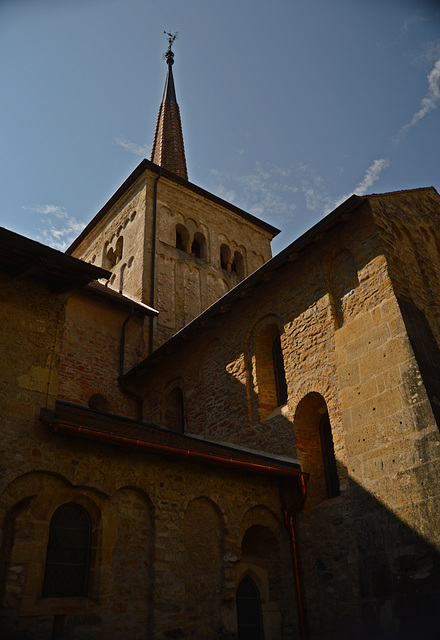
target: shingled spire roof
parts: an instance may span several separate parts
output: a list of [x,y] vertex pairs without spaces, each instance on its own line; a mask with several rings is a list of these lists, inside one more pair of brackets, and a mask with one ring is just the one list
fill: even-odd
[[165,56],[168,67],[168,71],[165,86],[162,102],[159,109],[151,155],[151,161],[156,164],[187,180],[188,178],[185,156],[182,130],[179,106],[177,105],[172,68],[174,61],[174,54],[170,49],[177,35],[169,34],[169,46]]

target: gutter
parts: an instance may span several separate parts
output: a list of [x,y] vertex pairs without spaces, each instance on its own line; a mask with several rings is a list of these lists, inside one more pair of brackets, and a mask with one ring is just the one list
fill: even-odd
[[186,448],[180,448],[164,444],[148,442],[111,433],[107,433],[84,427],[61,423],[53,424],[53,430],[62,434],[77,436],[110,444],[123,446],[145,451],[176,457],[196,462],[205,463],[275,476],[299,479],[303,486],[309,475],[297,469],[287,467],[283,469],[267,463],[253,462],[234,459],[232,456],[223,456],[216,454],[199,452]]

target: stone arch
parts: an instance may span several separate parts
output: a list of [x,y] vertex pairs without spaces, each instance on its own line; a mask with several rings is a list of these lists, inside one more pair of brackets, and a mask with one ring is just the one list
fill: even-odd
[[225,404],[229,402],[229,391],[224,345],[220,339],[216,338],[205,347],[200,367],[203,377],[205,407],[205,421],[206,437],[216,439],[224,439],[225,434],[220,431],[219,424],[222,422],[221,417],[225,411]]
[[204,235],[199,231],[195,232],[191,246],[191,253],[196,257],[205,261],[207,256],[206,247],[206,239]]
[[175,247],[181,251],[186,252],[190,249],[189,245],[190,235],[186,227],[181,223],[177,223],[175,229]]
[[231,271],[236,273],[240,278],[244,278],[246,274],[245,273],[245,261],[243,253],[235,249],[233,256],[231,267]]
[[185,263],[183,267],[184,289],[184,314],[185,324],[188,323],[200,314],[201,310],[201,294],[200,285],[201,277],[199,268],[193,263],[191,264]]
[[223,587],[222,568],[224,523],[218,506],[209,498],[203,496],[195,498],[188,503],[185,513],[183,526],[185,551],[184,557],[185,583],[185,602],[186,638],[196,640],[203,637],[210,638],[218,637],[222,627],[220,595]]
[[277,316],[271,314],[260,319],[253,327],[248,337],[247,344],[247,363],[249,374],[252,412],[255,421],[262,421],[269,417],[274,410],[287,402],[287,385],[285,373],[284,358],[281,339],[280,322]]
[[95,410],[102,412],[111,412],[111,406],[108,400],[103,394],[99,393],[95,393],[88,399],[88,407]]
[[109,503],[114,515],[114,523],[117,533],[111,556],[111,573],[108,577],[108,603],[106,621],[106,631],[114,637],[124,637],[124,628],[121,624],[121,611],[130,618],[133,636],[140,637],[151,634],[151,609],[153,578],[153,569],[152,556],[154,545],[154,508],[148,494],[134,486],[122,486],[112,496]]
[[223,242],[220,246],[220,267],[227,271],[231,271],[232,254],[229,245]]
[[329,498],[339,495],[339,479],[334,449],[332,432],[327,404],[323,396],[316,392],[308,392],[297,405],[294,417],[294,428],[298,459],[301,465],[302,470],[310,474],[308,486],[308,496],[305,507],[310,508]]
[[331,261],[328,268],[328,287],[332,299],[336,324],[336,328],[341,327],[350,315],[352,308],[352,292],[358,287],[359,283],[357,268],[353,255],[348,249],[344,248],[337,252]]
[[183,378],[176,378],[167,384],[162,397],[161,408],[161,424],[168,429],[179,433],[183,433],[185,424],[185,403],[184,399],[185,395],[185,390]]
[[[9,584],[16,585],[18,572],[22,577],[19,591],[14,587],[14,598],[3,599],[5,617],[12,620],[20,609],[20,615],[51,616],[56,612],[62,614],[71,612],[71,599],[59,596],[42,598],[48,540],[50,531],[50,524],[54,513],[62,506],[72,503],[87,512],[91,527],[90,556],[88,567],[87,596],[93,598],[98,597],[100,568],[99,559],[103,527],[102,522],[101,510],[105,500],[97,491],[84,487],[80,488],[74,487],[63,478],[43,472],[35,474],[27,474],[18,479],[1,497],[9,499],[2,501],[10,503],[5,515],[3,528],[6,532],[1,549],[2,581],[0,588],[4,588],[4,593],[10,593]],[[17,496],[17,489],[21,489],[21,495]],[[29,488],[29,480],[33,484]],[[28,549],[32,549],[31,556]]]
[[224,278],[219,278],[216,274],[208,273],[207,279],[208,301],[208,306],[214,303],[229,291],[229,287],[227,283]]
[[[292,596],[290,590],[291,578],[286,560],[290,554],[286,530],[280,521],[269,508],[259,505],[248,510],[242,521],[241,531],[240,560],[236,565],[236,586],[237,588],[247,576],[253,581],[258,589],[261,599],[261,608],[265,637],[272,638],[278,638],[282,637],[283,613],[288,611]],[[283,614],[290,616],[291,612]]]

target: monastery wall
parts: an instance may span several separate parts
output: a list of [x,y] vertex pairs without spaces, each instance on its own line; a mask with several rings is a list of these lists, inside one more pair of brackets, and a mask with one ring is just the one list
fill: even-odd
[[[440,528],[432,514],[439,504],[439,432],[422,374],[389,273],[380,234],[367,204],[322,237],[278,271],[228,307],[225,300],[224,313],[202,327],[197,336],[197,350],[193,338],[160,359],[144,382],[146,419],[164,424],[171,387],[181,387],[184,400],[185,432],[297,458],[310,477],[307,500],[298,522],[308,616],[313,638],[333,630],[355,629],[361,610],[371,623],[366,633],[377,636],[392,627],[431,615],[438,591]],[[340,495],[329,498],[318,427],[328,410],[338,471]],[[287,403],[277,406],[272,359],[267,355],[277,330],[280,336],[287,384]]]
[[[291,563],[282,560],[290,555],[287,531],[282,520],[277,479],[231,470],[224,470],[91,442],[64,437],[47,432],[42,460],[32,462],[24,454],[13,481],[0,485],[0,514],[5,533],[2,550],[6,582],[0,614],[1,637],[10,640],[17,638],[47,639],[54,633],[80,639],[122,640],[147,637],[176,638],[236,638],[235,589],[244,574],[252,576],[264,596],[263,613],[269,640],[292,639],[297,635],[296,597]],[[41,598],[50,520],[58,506],[71,502],[86,509],[92,523],[92,544],[87,598]]]

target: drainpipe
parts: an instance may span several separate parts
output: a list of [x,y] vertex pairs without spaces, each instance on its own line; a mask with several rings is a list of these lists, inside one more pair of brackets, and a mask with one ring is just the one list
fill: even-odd
[[133,307],[130,307],[130,313],[124,321],[121,328],[120,347],[119,369],[118,382],[124,394],[131,399],[135,400],[137,409],[137,420],[142,423],[142,398],[133,392],[127,389],[123,378],[124,369],[125,345],[126,327],[134,312]]
[[[159,171],[154,183],[153,194],[153,203],[152,236],[151,263],[150,299],[150,307],[155,309],[155,265],[156,261],[155,257],[156,251],[156,238],[157,216],[157,188],[158,182],[161,176],[162,169],[159,166]],[[149,354],[153,353],[154,322],[155,318],[150,317],[149,332]]]
[[295,516],[302,508],[306,498],[306,477],[302,473],[298,479],[300,491],[300,498],[296,499],[293,505],[288,509],[285,503],[285,496],[280,482],[280,487],[283,512],[285,523],[288,530],[292,556],[292,563],[296,590],[297,600],[298,620],[301,640],[308,640],[308,633],[306,621],[305,604],[303,582],[301,572],[298,547],[295,528]]

